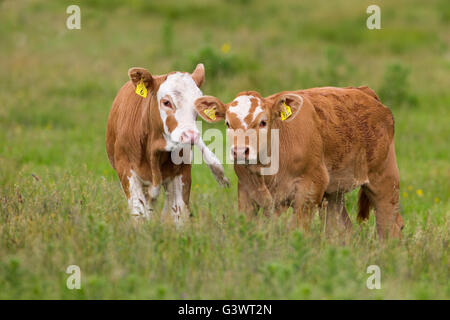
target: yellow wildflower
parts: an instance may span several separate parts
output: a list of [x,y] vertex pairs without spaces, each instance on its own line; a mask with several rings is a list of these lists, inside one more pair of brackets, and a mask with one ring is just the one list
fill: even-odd
[[221,47],[221,49],[222,53],[226,54],[230,51],[231,47],[231,45],[230,44],[226,42],[227,43],[224,43]]

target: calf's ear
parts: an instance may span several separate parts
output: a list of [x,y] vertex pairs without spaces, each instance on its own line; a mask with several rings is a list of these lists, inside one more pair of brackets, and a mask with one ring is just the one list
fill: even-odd
[[199,88],[201,87],[204,82],[205,76],[205,72],[204,65],[200,63],[200,64],[197,65],[195,69],[191,75],[193,79]]
[[138,83],[139,83],[142,79],[147,89],[151,89],[153,85],[153,78],[152,76],[146,69],[137,67],[133,67],[128,70],[128,74],[130,79],[135,87],[136,87]]
[[301,108],[303,104],[303,99],[300,95],[292,93],[286,93],[278,96],[273,100],[272,110],[275,116],[275,118],[279,118],[283,121],[288,122],[293,120],[297,115]]
[[194,104],[197,112],[205,121],[212,123],[218,122],[224,119],[225,117],[226,108],[224,104],[220,100],[215,97],[211,96],[204,96],[197,99]]

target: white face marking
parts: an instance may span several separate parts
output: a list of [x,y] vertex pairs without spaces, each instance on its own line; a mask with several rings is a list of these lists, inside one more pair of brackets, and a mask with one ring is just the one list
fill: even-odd
[[[197,86],[190,74],[186,73],[176,72],[176,73],[169,75],[166,80],[161,85],[157,93],[158,108],[164,125],[165,137],[167,144],[166,149],[169,151],[173,150],[175,147],[181,143],[181,137],[182,133],[188,130],[192,130],[198,133],[198,130],[195,124],[197,114],[194,107],[194,103],[196,99],[202,96],[202,92]],[[166,120],[168,116],[167,112],[161,107],[160,102],[163,97],[170,97],[174,105],[175,111],[175,118],[177,122],[177,127],[170,133],[166,125]]]
[[248,115],[250,112],[251,106],[252,104],[251,99],[255,98],[258,102],[258,104],[254,112],[253,113],[253,117],[251,121],[253,122],[258,115],[263,111],[261,107],[261,100],[258,98],[253,96],[243,95],[238,97],[232,102],[237,102],[237,105],[233,106],[231,105],[228,110],[231,113],[235,114],[240,121],[245,130],[246,128],[247,130],[247,125],[244,120]]

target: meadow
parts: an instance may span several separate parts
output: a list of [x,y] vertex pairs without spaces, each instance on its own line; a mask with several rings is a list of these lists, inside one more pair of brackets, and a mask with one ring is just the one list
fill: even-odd
[[[449,239],[450,147],[450,4],[447,0],[413,1],[343,1],[194,0],[190,1],[98,0],[83,1],[3,0],[0,4],[0,299],[450,299]],[[310,232],[288,229],[289,211],[278,219],[262,217],[248,220],[237,208],[237,180],[231,165],[225,167],[232,186],[227,190],[219,187],[205,165],[195,165],[192,170],[191,221],[180,230],[160,222],[157,216],[148,223],[137,225],[130,220],[126,201],[105,151],[105,130],[108,113],[117,90],[128,80],[127,71],[131,66],[145,67],[154,75],[176,70],[191,71],[200,62],[205,63],[206,79],[202,92],[229,102],[238,92],[252,89],[267,95],[280,91],[323,86],[371,86],[393,112],[396,122],[395,143],[401,178],[401,208],[405,226],[402,239],[382,242],[376,237],[374,216],[361,226],[356,223],[356,191],[347,196],[347,208],[354,223],[354,232],[345,242],[335,237],[326,237],[318,219]],[[66,7],[77,3],[81,9],[81,30],[68,30]],[[381,30],[368,30],[366,7],[377,3],[381,9]],[[68,290],[66,268],[70,265],[79,265],[82,277],[80,290]],[[378,265],[381,270],[381,290],[369,290],[366,285],[368,265]],[[164,204],[161,196],[157,208]]]

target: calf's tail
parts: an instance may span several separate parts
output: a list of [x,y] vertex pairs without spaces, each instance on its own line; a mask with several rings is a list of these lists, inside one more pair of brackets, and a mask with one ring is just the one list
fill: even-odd
[[371,207],[370,201],[366,193],[362,187],[360,188],[358,199],[358,213],[357,217],[358,221],[363,221],[368,219],[369,217],[370,206]]

